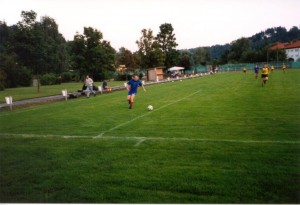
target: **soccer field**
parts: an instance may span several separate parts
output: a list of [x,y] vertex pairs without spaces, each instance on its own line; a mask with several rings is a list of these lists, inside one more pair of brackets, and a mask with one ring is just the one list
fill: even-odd
[[[265,86],[249,72],[245,75],[241,72],[223,73],[215,75],[163,84],[147,86],[147,93],[140,89],[136,98],[134,108],[129,111],[126,99],[126,91],[120,91],[87,99],[83,98],[9,111],[0,112],[0,202],[71,203],[300,203],[300,69],[288,70],[285,74],[279,71],[273,72]],[[146,109],[148,105],[154,105],[154,110],[150,112]]]

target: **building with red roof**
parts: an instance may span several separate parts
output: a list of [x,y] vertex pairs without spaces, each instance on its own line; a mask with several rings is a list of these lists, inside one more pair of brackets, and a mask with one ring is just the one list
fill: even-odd
[[285,46],[289,43],[278,43],[276,44],[269,49],[274,50],[278,50],[276,49],[280,50],[285,48]]
[[300,60],[300,40],[295,41],[290,43],[278,43],[271,47],[270,49],[273,50],[279,50],[284,49],[286,54],[289,61],[296,61]]

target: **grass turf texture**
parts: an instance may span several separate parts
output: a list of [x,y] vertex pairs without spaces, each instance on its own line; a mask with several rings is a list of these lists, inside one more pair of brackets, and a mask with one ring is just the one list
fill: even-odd
[[[12,88],[8,88],[3,91],[0,91],[0,103],[4,103],[5,101],[5,97],[7,96],[11,96],[13,97],[13,101],[42,97],[58,95],[61,95],[61,91],[67,88],[68,92],[73,92],[82,89],[83,83],[63,83],[59,85],[40,86],[40,91],[41,92],[37,93],[37,87],[26,87]],[[115,81],[111,82],[107,82],[109,86],[123,86],[124,82],[120,81]],[[102,86],[102,82],[95,82],[94,85],[97,86]]]
[[[300,70],[289,70],[284,74],[278,71],[272,73],[266,86],[261,86],[260,79],[256,80],[251,73],[228,73],[165,84],[149,86],[146,93],[139,91],[133,110],[129,110],[126,101],[126,90],[88,99],[84,98],[66,102],[61,102],[0,113],[0,151],[1,157],[0,202],[42,202],[136,203],[299,203],[300,165],[300,142],[299,138],[300,112]],[[146,107],[150,104],[154,106],[154,111],[148,112]]]

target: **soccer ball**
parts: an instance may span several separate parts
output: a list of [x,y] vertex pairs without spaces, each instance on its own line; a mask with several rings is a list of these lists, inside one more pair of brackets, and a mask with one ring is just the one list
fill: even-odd
[[153,110],[153,106],[151,105],[150,104],[147,108],[148,111],[152,111]]

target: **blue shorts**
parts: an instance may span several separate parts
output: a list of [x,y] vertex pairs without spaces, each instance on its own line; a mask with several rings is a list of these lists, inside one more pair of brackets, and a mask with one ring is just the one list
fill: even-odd
[[138,93],[135,91],[130,91],[129,90],[128,95],[136,95]]

